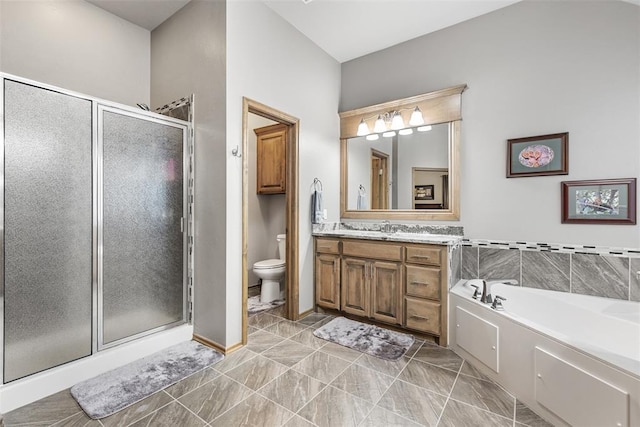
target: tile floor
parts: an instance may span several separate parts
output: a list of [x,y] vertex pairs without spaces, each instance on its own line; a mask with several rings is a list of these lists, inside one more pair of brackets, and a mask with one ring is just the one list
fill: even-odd
[[551,426],[451,351],[429,343],[417,341],[403,358],[394,362],[384,361],[317,338],[311,333],[332,318],[315,312],[296,322],[283,319],[280,308],[250,316],[248,346],[230,354],[222,361],[116,414],[98,421],[88,419],[66,390],[5,414],[5,426],[117,426],[254,426],[277,427],[328,426],[332,427],[353,426],[455,426],[459,427],[482,426],[536,427]]

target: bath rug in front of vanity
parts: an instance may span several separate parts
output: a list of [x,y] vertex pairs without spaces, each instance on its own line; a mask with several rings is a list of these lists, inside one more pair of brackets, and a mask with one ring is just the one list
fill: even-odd
[[174,384],[190,375],[200,371],[215,363],[219,362],[224,356],[220,353],[193,340],[173,346],[150,355],[146,357],[77,384],[71,388],[71,394],[90,418],[97,419],[103,418],[134,404],[159,391]]
[[279,307],[285,303],[285,300],[276,300],[266,303],[262,303],[260,300],[260,294],[252,297],[248,298],[248,302],[247,307],[248,315],[252,315],[264,311]]
[[314,331],[314,335],[318,337],[353,349],[380,358],[388,360],[396,360],[403,356],[413,344],[415,340],[412,335],[397,332],[371,325],[355,321],[342,317],[338,317]]

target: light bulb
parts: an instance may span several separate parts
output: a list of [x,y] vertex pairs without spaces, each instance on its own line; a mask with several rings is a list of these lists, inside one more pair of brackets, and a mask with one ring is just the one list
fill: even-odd
[[357,136],[364,136],[369,134],[370,132],[370,130],[364,119],[361,119],[361,121],[358,126],[357,132]]
[[405,127],[405,124],[401,115],[397,110],[393,114],[391,125],[391,129],[396,130],[397,130],[401,129]]
[[420,110],[419,107],[415,107],[415,108],[411,115],[409,123],[412,126],[418,126],[424,124],[424,119]]
[[432,126],[430,125],[426,125],[428,126],[421,126],[417,128],[417,131],[420,132],[424,132],[432,130]]
[[373,131],[376,133],[381,133],[386,131],[387,130],[386,125],[382,116],[383,115],[378,115],[378,117],[375,122]]
[[395,131],[387,131],[389,132],[384,132],[382,135],[383,137],[388,138],[392,137],[396,135]]
[[399,131],[399,134],[402,135],[409,135],[413,133],[413,129],[409,128],[407,129],[403,129]]
[[374,133],[366,136],[366,140],[370,141],[374,141],[379,139],[379,135]]

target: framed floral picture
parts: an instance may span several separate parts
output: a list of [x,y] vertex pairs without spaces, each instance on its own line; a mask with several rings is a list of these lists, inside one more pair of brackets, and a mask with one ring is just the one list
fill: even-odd
[[636,224],[636,178],[570,181],[561,182],[562,202],[562,223],[613,224]]
[[568,132],[514,139],[507,140],[507,178],[556,175],[564,175],[568,174]]

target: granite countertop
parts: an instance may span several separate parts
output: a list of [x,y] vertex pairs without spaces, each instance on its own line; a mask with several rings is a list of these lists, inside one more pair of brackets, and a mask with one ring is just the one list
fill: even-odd
[[[440,227],[434,230],[424,230],[419,227],[396,224],[391,225],[391,232],[384,232],[379,224],[356,225],[332,224],[322,224],[318,225],[314,225],[312,235],[319,237],[329,237],[384,241],[392,241],[414,243],[424,243],[446,245],[457,245],[462,239],[462,235],[444,234],[452,231],[448,229]],[[436,234],[432,231],[443,231],[442,234]]]

